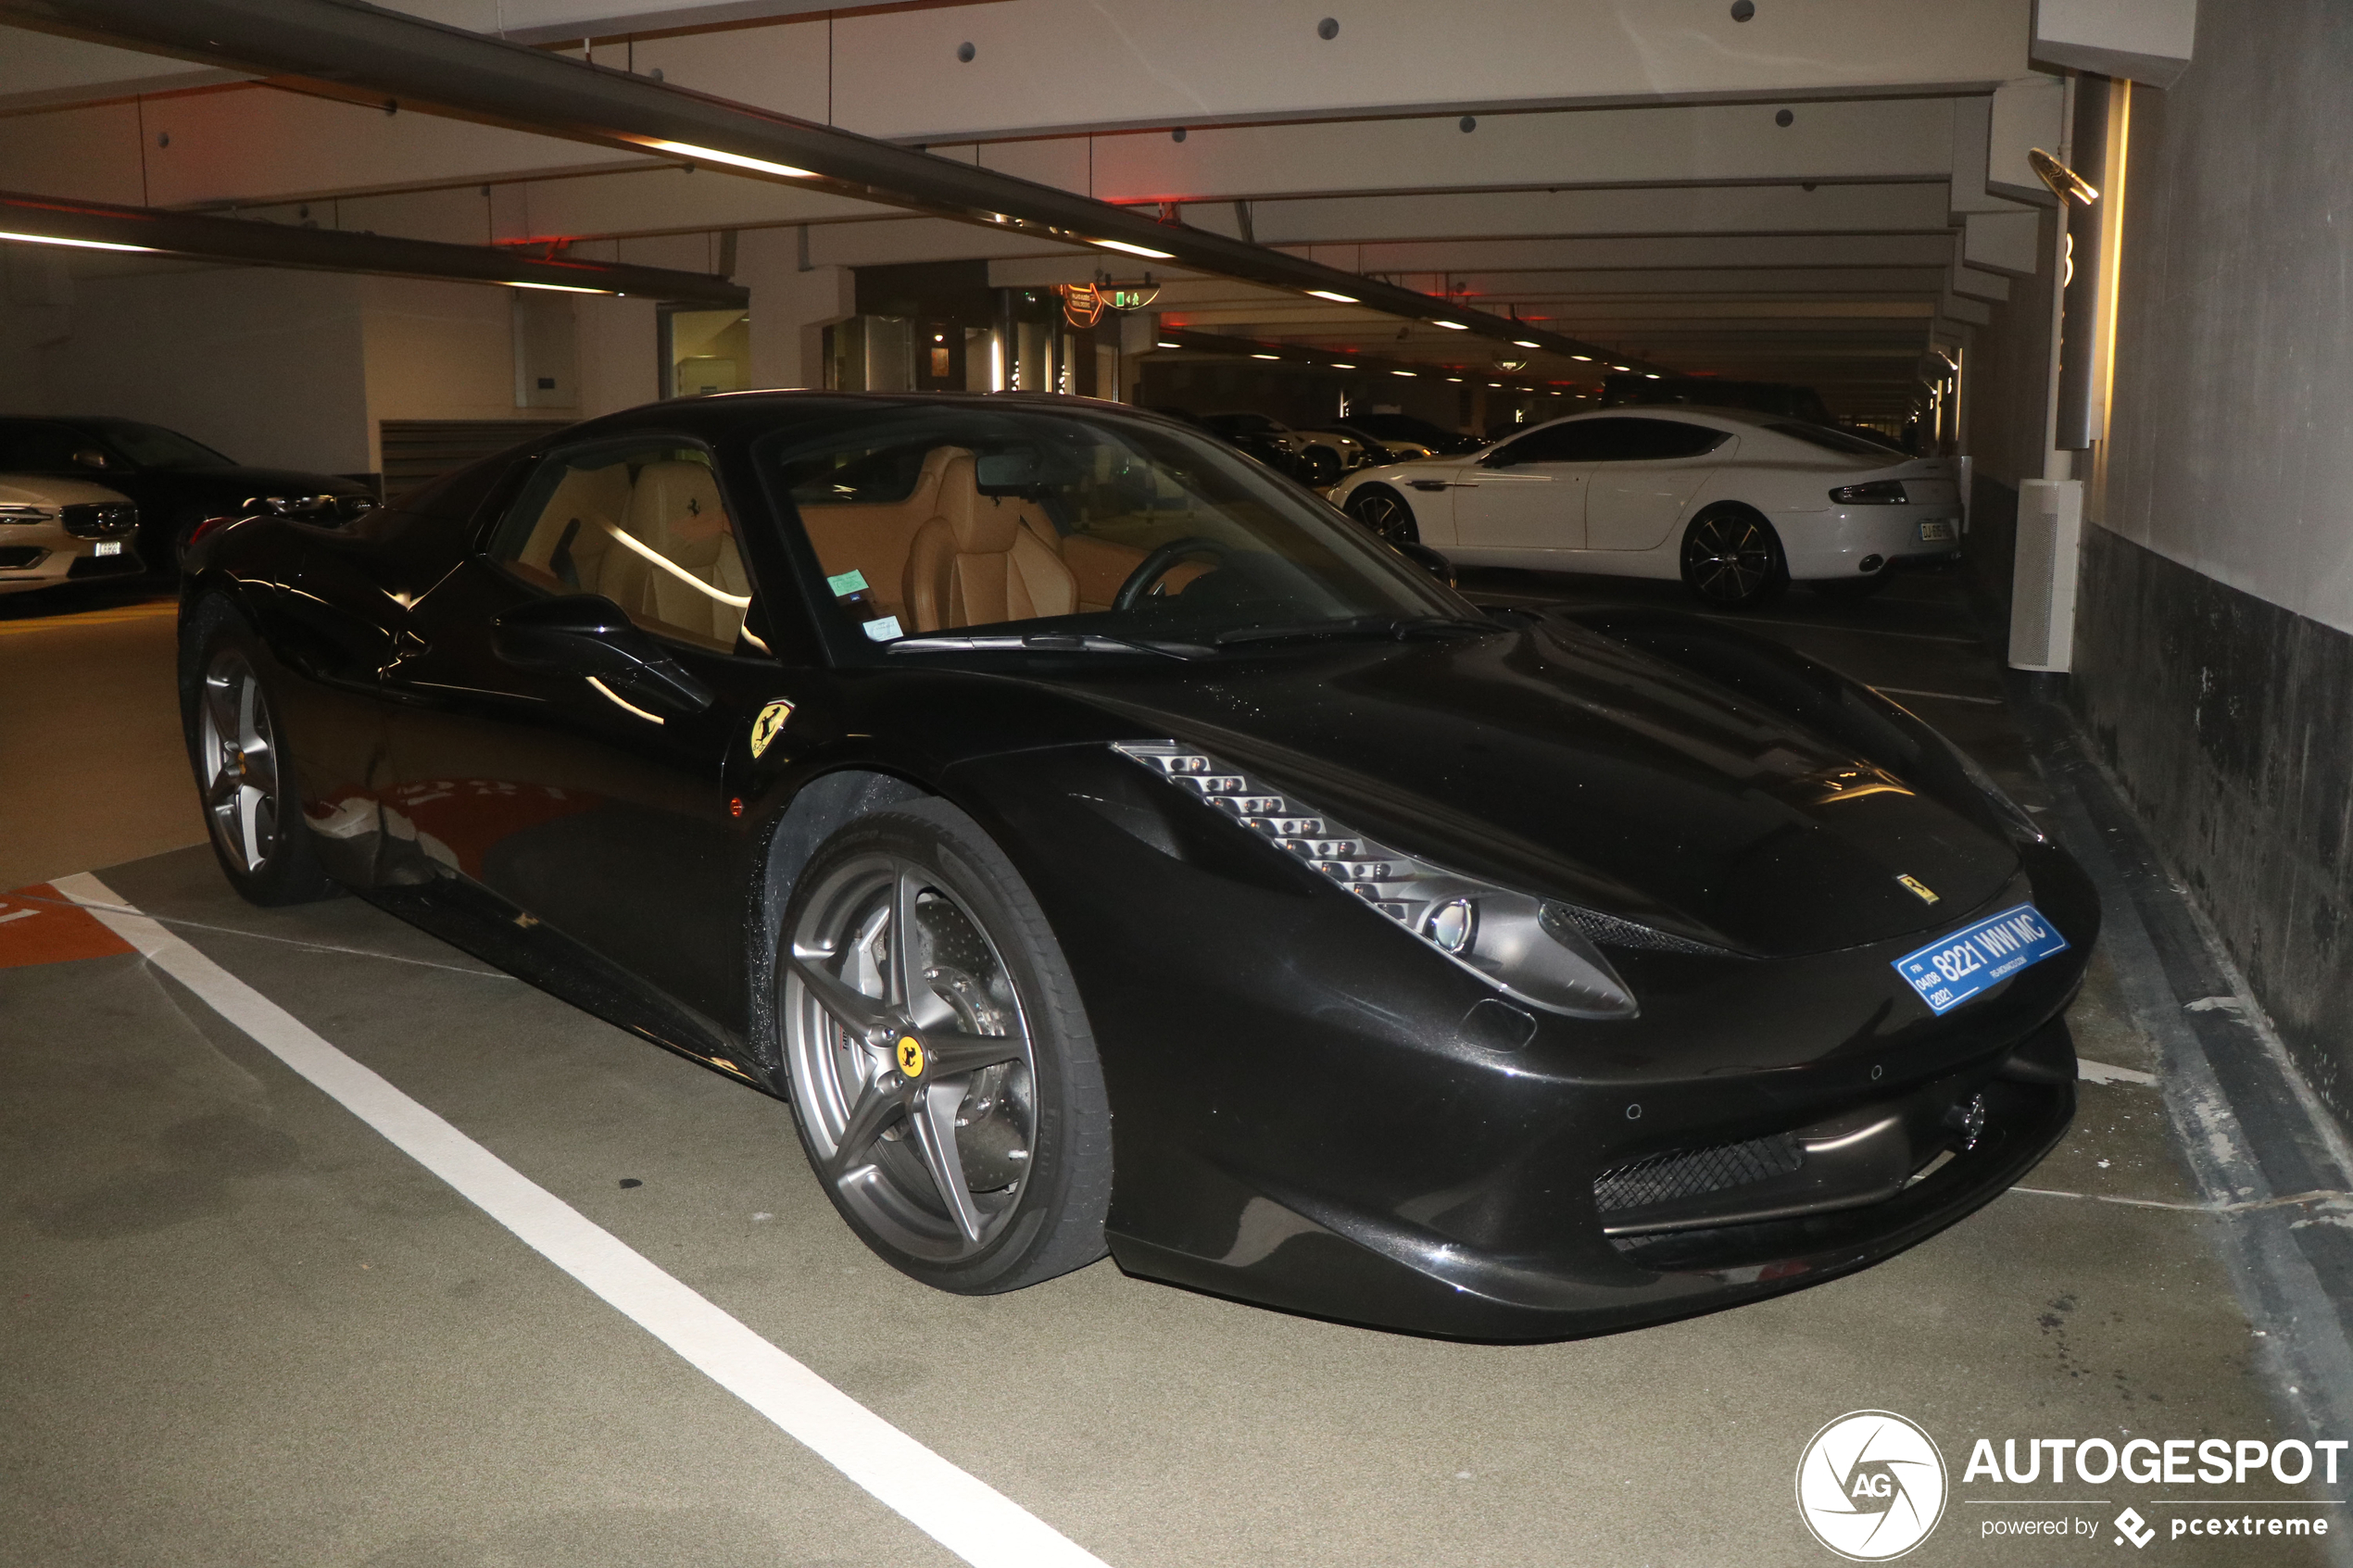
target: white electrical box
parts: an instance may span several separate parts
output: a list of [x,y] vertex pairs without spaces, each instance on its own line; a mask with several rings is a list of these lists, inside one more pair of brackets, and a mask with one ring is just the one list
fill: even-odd
[[2082,530],[2082,485],[2081,481],[2029,480],[2020,484],[2016,533],[2008,664],[2024,671],[2064,672],[2071,669]]

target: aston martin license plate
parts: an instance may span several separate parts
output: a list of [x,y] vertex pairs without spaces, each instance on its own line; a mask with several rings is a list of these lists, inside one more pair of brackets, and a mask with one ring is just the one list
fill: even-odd
[[2051,923],[2030,904],[2017,906],[1942,938],[1894,961],[1894,966],[1939,1016],[1993,985],[2070,946]]
[[1948,542],[1954,537],[1954,524],[1951,521],[1932,520],[1919,523],[1919,538],[1925,543]]

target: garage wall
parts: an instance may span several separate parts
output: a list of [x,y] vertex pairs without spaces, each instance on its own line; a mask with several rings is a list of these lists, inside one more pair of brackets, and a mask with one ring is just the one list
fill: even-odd
[[2199,7],[2195,62],[2171,92],[2133,94],[2117,362],[2105,506],[2087,535],[2074,688],[2083,720],[2229,946],[2296,1055],[2342,1116],[2353,1111],[2353,280],[2346,226],[2353,207],[2353,145],[2346,139],[2346,82],[2353,80],[2353,9],[2329,0],[2212,0]]
[[333,275],[253,269],[218,269],[72,280],[69,304],[49,315],[45,340],[31,350],[36,392],[27,411],[114,415],[147,420],[182,432],[245,462],[333,472],[370,470],[360,358],[359,280]]

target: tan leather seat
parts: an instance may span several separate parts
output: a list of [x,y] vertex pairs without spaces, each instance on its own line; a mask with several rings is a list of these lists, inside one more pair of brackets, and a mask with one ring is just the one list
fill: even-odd
[[903,583],[903,599],[917,633],[1071,614],[1077,608],[1076,583],[1059,554],[1024,524],[1024,509],[1016,499],[981,495],[976,489],[973,458],[959,452],[941,471],[937,515],[919,528],[911,546]]
[[939,513],[939,485],[949,465],[960,457],[970,462],[970,454],[963,448],[943,445],[927,451],[917,479],[905,498],[894,502],[804,505],[800,509],[801,522],[827,577],[856,571],[863,577],[879,613],[910,621],[903,596],[907,563],[916,532]]
[[[743,596],[748,593],[747,580],[711,470],[698,463],[665,461],[647,464],[639,471],[630,501],[626,533],[721,594]],[[602,563],[599,590],[632,615],[731,645],[741,623],[743,609],[711,595],[615,542]]]
[[621,550],[606,530],[621,523],[630,510],[631,483],[626,464],[616,462],[595,469],[569,469],[550,495],[514,564],[530,579],[554,591],[598,593],[607,553]]

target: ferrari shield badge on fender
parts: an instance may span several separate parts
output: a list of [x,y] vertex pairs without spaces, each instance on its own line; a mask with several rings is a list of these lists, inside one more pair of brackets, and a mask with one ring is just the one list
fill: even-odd
[[754,760],[761,757],[782,729],[795,707],[789,700],[776,699],[764,705],[754,719],[749,736],[749,750]]
[[[1925,902],[1932,904],[1940,901],[1940,897],[1924,884],[1911,875],[1899,873],[1896,879],[1900,884]],[[755,755],[760,744],[755,740]]]

